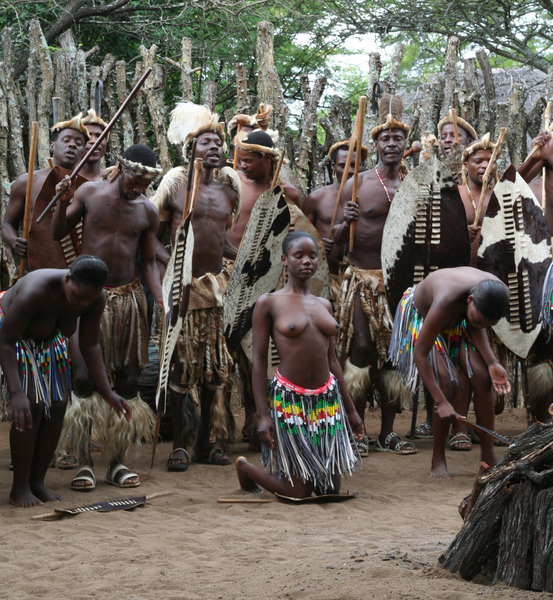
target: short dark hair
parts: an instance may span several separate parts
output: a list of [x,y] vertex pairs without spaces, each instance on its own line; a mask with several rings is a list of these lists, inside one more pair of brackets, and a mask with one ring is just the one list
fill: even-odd
[[126,149],[122,157],[124,159],[141,164],[146,167],[156,168],[157,162],[154,152],[148,147],[142,144],[136,144]]
[[287,255],[289,250],[295,243],[297,241],[302,238],[308,238],[312,240],[318,251],[318,246],[317,242],[313,236],[310,233],[300,230],[290,232],[286,235],[282,243],[282,254]]
[[273,140],[270,135],[265,132],[261,130],[255,130],[247,135],[244,139],[244,143],[249,144],[255,144],[266,147],[274,148],[274,144]]
[[508,288],[503,282],[496,280],[489,279],[482,281],[476,285],[472,292],[476,309],[485,317],[494,321],[498,321],[507,314],[509,308],[510,296]]
[[105,286],[109,273],[108,267],[100,258],[89,255],[79,255],[71,265],[69,270],[72,282],[78,285],[89,285],[95,288],[100,288]]
[[335,149],[332,154],[331,158],[331,162],[335,162],[336,160],[337,153],[342,150],[350,151],[349,150],[349,145],[347,144],[343,144]]

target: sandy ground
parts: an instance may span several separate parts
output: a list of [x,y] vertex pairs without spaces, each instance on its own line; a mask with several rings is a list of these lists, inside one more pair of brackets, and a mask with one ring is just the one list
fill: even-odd
[[[345,482],[342,490],[359,491],[358,498],[339,504],[289,506],[281,503],[255,504],[217,504],[217,498],[240,496],[234,467],[192,465],[185,474],[168,473],[164,465],[170,450],[169,444],[159,445],[154,469],[149,471],[151,446],[142,447],[128,463],[142,476],[143,486],[128,494],[103,482],[107,464],[98,458],[98,488],[89,494],[71,491],[68,486],[73,471],[48,471],[47,486],[64,495],[63,507],[81,506],[98,501],[173,489],[172,496],[155,499],[145,506],[128,512],[90,513],[51,522],[31,520],[31,516],[53,510],[52,504],[31,509],[14,509],[7,500],[12,478],[8,470],[8,423],[0,424],[0,559],[2,566],[0,598],[125,599],[301,599],[417,599],[463,600],[471,598],[540,598],[548,595],[466,581],[441,569],[436,562],[462,525],[456,506],[470,492],[479,460],[479,446],[465,453],[447,451],[450,470],[455,477],[450,481],[431,481],[428,476],[432,442],[420,441],[418,455],[405,457],[373,452],[363,463],[363,469]],[[523,410],[507,412],[497,418],[496,430],[512,436],[526,428]],[[378,412],[367,415],[367,431],[374,438],[380,425]],[[398,416],[396,430],[403,434],[408,430],[409,414]],[[233,448],[233,456],[243,453],[252,461],[259,456],[248,452],[241,442]]]

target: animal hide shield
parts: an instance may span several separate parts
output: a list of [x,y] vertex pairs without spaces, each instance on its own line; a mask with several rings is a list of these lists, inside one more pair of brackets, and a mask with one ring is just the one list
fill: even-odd
[[288,232],[290,223],[290,210],[279,185],[261,194],[251,213],[227,288],[223,297],[225,332],[228,348],[231,353],[236,351],[245,335],[252,328],[252,316],[256,301],[262,294],[275,291],[282,273],[281,253],[282,241]]
[[[56,165],[48,175],[36,199],[32,212],[28,243],[28,267],[29,271],[45,268],[67,269],[80,253],[80,245],[78,237],[77,228],[74,229],[60,241],[53,240],[51,234],[51,223],[53,211],[45,217],[41,223],[36,222],[38,218],[55,195],[55,186],[66,176],[72,173]],[[77,188],[88,180],[78,175],[74,179],[74,183]]]
[[465,147],[459,143],[455,142],[442,163],[453,178],[457,186],[462,184],[462,171],[463,163],[462,158]]
[[433,157],[410,172],[402,183],[391,204],[384,228],[381,253],[383,274],[390,311],[394,314],[403,293],[407,288],[421,281],[430,273],[438,269],[470,265],[471,248],[465,209],[455,182],[445,167],[437,158]]
[[481,227],[481,239],[477,256],[477,268],[497,275],[510,289],[510,308],[508,316],[500,320],[493,329],[504,344],[519,357],[526,358],[541,329],[539,319],[543,287],[547,271],[551,262],[551,240],[548,226],[541,208],[530,188],[518,173],[513,165],[509,166],[494,189]]
[[165,316],[163,341],[161,345],[159,379],[156,395],[156,408],[159,412],[159,403],[163,395],[163,413],[165,410],[171,361],[182,327],[183,321],[187,311],[192,279],[192,260],[194,248],[194,242],[193,229],[191,225],[191,214],[180,225],[176,232],[174,245],[171,257],[168,263],[162,286]]

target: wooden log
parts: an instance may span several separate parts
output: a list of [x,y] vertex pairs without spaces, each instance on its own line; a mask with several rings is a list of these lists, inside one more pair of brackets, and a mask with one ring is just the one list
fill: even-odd
[[13,27],[4,27],[0,33],[0,37],[2,45],[3,55],[3,61],[11,68],[13,64]]
[[510,161],[517,169],[526,155],[526,112],[524,106],[524,89],[521,82],[515,82],[512,92],[507,103],[509,111],[509,117],[507,123],[508,130],[507,141]]
[[166,132],[165,115],[165,111],[163,101],[163,95],[166,83],[165,78],[165,68],[155,62],[155,56],[159,47],[154,44],[148,49],[141,44],[140,50],[146,68],[151,67],[153,70],[153,75],[145,83],[143,90],[150,114],[152,127],[155,135],[159,156],[159,161],[165,172],[172,168],[172,162],[170,156]]
[[13,180],[26,171],[24,156],[21,122],[20,107],[15,89],[16,87],[10,67],[4,62],[0,62],[0,84],[3,88],[4,96],[7,101],[9,128],[9,148],[10,164],[12,168],[10,175]]
[[192,67],[192,38],[184,37],[181,42],[181,81],[182,97],[185,102],[189,102],[192,101],[193,96],[192,77],[191,79]]
[[480,101],[482,93],[479,85],[475,58],[469,58],[464,60],[464,71],[459,100],[460,116],[467,121],[477,130],[477,116],[479,111]]
[[215,81],[206,81],[203,88],[202,103],[203,106],[207,107],[210,111],[214,112],[216,103],[217,85]]
[[[131,105],[135,110],[133,111],[134,119],[133,119],[136,126],[137,134],[134,142],[137,143],[148,145],[148,139],[147,139],[145,114],[146,110],[143,91],[140,90],[135,98],[136,102]],[[135,67],[135,73],[133,83],[134,86],[145,72],[144,62],[138,60]]]
[[393,95],[396,93],[401,64],[405,51],[405,46],[400,42],[395,45],[390,62],[390,69],[388,75],[384,78],[383,83],[384,91]]
[[423,98],[421,107],[420,122],[420,130],[424,135],[429,134],[437,135],[438,109],[438,99],[440,84],[437,80],[433,80],[433,81],[425,83],[423,87]]
[[485,128],[481,131],[489,131],[493,140],[496,138],[498,129],[497,100],[495,87],[492,70],[487,53],[482,49],[476,50],[476,55],[481,69],[484,82],[484,91],[486,99],[487,113],[487,120]]
[[37,121],[37,91],[38,69],[38,56],[36,46],[34,43],[29,43],[29,58],[27,70],[27,80],[25,92],[25,97],[28,114],[28,118],[30,122]]
[[245,64],[240,62],[235,64],[236,86],[237,90],[236,95],[236,113],[245,113],[248,108],[248,79]]
[[[373,90],[375,85],[380,81],[381,73],[383,66],[381,59],[380,53],[376,52],[369,53],[368,70],[368,96],[369,100],[365,123],[368,131],[379,124],[378,108],[374,112],[370,102],[373,96]],[[371,137],[367,141],[368,154],[367,163],[368,168],[372,168],[377,164],[378,158],[376,147]]]
[[[128,107],[123,113],[121,118],[122,144],[123,149],[126,149],[134,144],[134,135],[130,110]],[[116,66],[117,97],[120,105],[128,94],[126,72],[126,65],[125,61],[117,61]]]
[[440,116],[444,117],[448,114],[449,108],[458,108],[459,80],[457,65],[459,45],[459,38],[455,36],[449,36],[445,59],[444,69],[445,73],[444,94]]
[[75,59],[75,79],[73,83],[73,89],[74,93],[73,100],[73,113],[77,115],[79,111],[85,113],[88,109],[88,97],[87,78],[86,53],[81,49],[77,49]]
[[[109,121],[113,115],[117,112],[118,104],[116,97],[115,90],[114,71],[111,71],[105,74],[104,83],[104,103],[106,107],[105,116],[105,120]],[[108,144],[108,151],[107,155],[110,161],[116,161],[122,155],[123,151],[121,140],[121,119],[114,126],[110,134]],[[112,65],[116,62],[114,60]]]
[[534,509],[535,519],[534,523],[535,531],[532,560],[533,565],[531,589],[539,591],[553,592],[553,488],[541,490],[537,495]]

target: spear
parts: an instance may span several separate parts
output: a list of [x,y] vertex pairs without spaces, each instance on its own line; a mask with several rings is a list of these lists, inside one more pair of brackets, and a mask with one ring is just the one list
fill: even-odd
[[[362,149],[362,140],[367,97],[362,95],[359,99],[358,120],[356,123],[358,129],[357,132],[357,139],[355,165],[354,169],[352,193],[352,201],[357,203],[357,195],[358,179]],[[349,250],[352,252],[354,247],[354,238],[355,222],[352,222],[350,228]]]
[[[38,127],[38,122],[32,121],[31,138],[29,158],[28,175],[26,191],[25,206],[23,229],[23,238],[27,240],[28,239],[30,224],[30,217],[32,198],[32,190],[37,143]],[[20,278],[25,275],[26,257],[22,257],[20,263],[20,270],[19,274]]]
[[[107,126],[100,135],[96,141],[70,175],[71,182],[73,180],[83,167],[93,153],[107,136],[117,121],[153,70],[149,67],[124,101],[121,106]],[[38,217],[37,222],[40,223],[57,203],[62,193],[58,192],[40,216]]]

